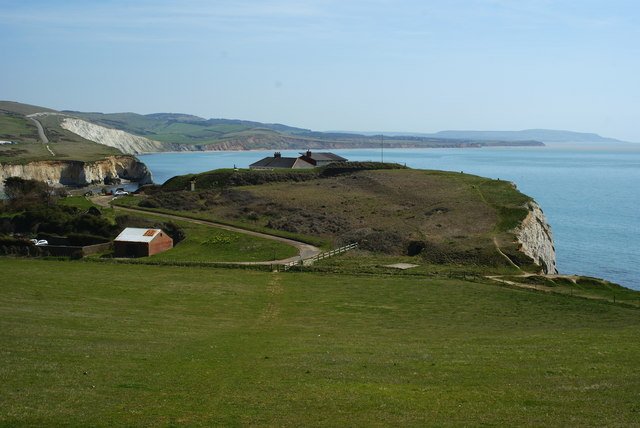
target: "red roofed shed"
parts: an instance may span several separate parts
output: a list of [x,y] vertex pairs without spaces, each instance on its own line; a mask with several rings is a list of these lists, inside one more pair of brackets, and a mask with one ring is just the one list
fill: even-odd
[[114,255],[117,257],[145,257],[160,253],[169,249],[173,248],[173,239],[160,229],[126,228],[114,239]]

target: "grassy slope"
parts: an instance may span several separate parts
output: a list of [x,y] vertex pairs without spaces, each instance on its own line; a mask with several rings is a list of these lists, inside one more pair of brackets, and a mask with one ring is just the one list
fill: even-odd
[[236,133],[249,130],[254,128],[247,125],[222,123],[216,124],[210,124],[205,121],[184,122],[131,113],[121,113],[111,114],[70,112],[70,114],[105,126],[123,130],[131,133],[164,142],[195,144],[213,144],[223,141]]
[[70,426],[157,426],[168,425],[211,426],[638,426],[640,379],[636,364],[640,355],[640,319],[635,309],[456,280],[303,274],[280,274],[212,269],[98,265],[75,262],[54,262],[0,259],[3,280],[0,289],[0,395],[0,424],[15,426],[65,425]]
[[48,108],[32,105],[14,102],[12,101],[0,101],[0,110],[13,112],[20,115],[27,115],[36,113],[41,112],[55,112],[57,111]]
[[[464,174],[449,172],[401,169],[389,170],[361,171],[346,175],[302,181],[292,181],[234,188],[234,190],[249,193],[251,197],[216,198],[205,194],[210,199],[198,206],[197,215],[263,227],[270,224],[277,228],[333,240],[337,246],[353,239],[354,231],[362,229],[392,231],[405,240],[427,241],[438,246],[438,251],[453,255],[451,261],[463,263],[476,263],[479,258],[506,264],[505,259],[496,252],[493,238],[497,239],[502,250],[511,255],[518,254],[514,236],[508,232],[520,222],[528,212],[523,206],[530,198],[516,190],[510,183]],[[213,176],[215,181],[223,180],[221,170],[195,175],[196,183],[204,189],[210,188],[208,176]],[[165,186],[174,188],[194,176],[172,178]],[[177,199],[177,194],[170,193],[169,204]],[[256,172],[239,171],[237,174],[250,176]],[[394,250],[399,254],[407,250],[401,246]],[[187,192],[184,197],[199,197]],[[308,171],[299,174],[309,175]]]
[[[186,235],[186,239],[178,244],[171,250],[146,258],[140,259],[143,263],[148,261],[179,262],[251,262],[277,260],[295,256],[298,251],[293,247],[283,243],[245,234],[179,220],[171,220],[181,227]],[[147,216],[158,221],[167,221],[166,218],[161,217]]]
[[25,115],[40,112],[55,112],[52,110],[40,107],[8,102],[0,102],[0,139],[16,141],[22,144],[14,145],[0,146],[0,162],[13,163],[23,163],[46,160],[50,161],[65,160],[92,161],[102,159],[108,156],[123,154],[119,150],[114,148],[92,142],[66,130],[60,126],[60,117],[55,115],[38,117],[50,142],[49,146],[56,156],[52,156],[45,146],[40,142],[35,125],[25,117]]
[[[165,262],[169,264],[189,262],[249,262],[279,260],[295,256],[298,251],[293,247],[283,243],[258,237],[181,220],[172,220],[165,217],[148,214],[135,214],[135,217],[143,217],[156,223],[160,228],[164,222],[171,221],[180,226],[187,237],[170,250],[156,255],[134,260],[143,263],[152,263]],[[83,196],[74,196],[60,199],[58,204],[72,206],[85,210],[93,206],[101,210],[103,214],[115,222],[115,216],[124,214],[118,209],[99,207]],[[132,216],[131,212],[126,215]],[[125,199],[135,199],[130,197]]]

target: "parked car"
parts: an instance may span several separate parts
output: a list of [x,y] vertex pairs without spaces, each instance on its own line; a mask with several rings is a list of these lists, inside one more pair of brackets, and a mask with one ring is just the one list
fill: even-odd
[[122,190],[117,190],[113,192],[114,197],[115,196],[121,196],[128,195],[129,193],[129,192]]
[[30,240],[34,245],[39,246],[48,245],[48,241],[43,239],[43,240],[34,239],[30,239]]

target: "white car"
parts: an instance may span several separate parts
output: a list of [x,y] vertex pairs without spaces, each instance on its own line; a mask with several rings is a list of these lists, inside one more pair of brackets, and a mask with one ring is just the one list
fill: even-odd
[[48,245],[48,241],[47,240],[43,240],[31,239],[30,240],[33,244],[37,246],[41,246]]
[[114,197],[115,196],[121,196],[128,195],[129,193],[129,192],[122,190],[117,190],[113,192]]

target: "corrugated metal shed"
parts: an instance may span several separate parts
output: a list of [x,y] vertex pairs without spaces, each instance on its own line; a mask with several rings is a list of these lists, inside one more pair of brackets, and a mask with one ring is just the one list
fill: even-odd
[[173,239],[160,229],[125,228],[114,241],[114,253],[116,257],[144,257],[154,255],[172,248],[173,244]]
[[115,239],[114,241],[139,242],[151,242],[156,234],[162,233],[161,229],[156,229],[136,228],[128,227],[123,230]]

